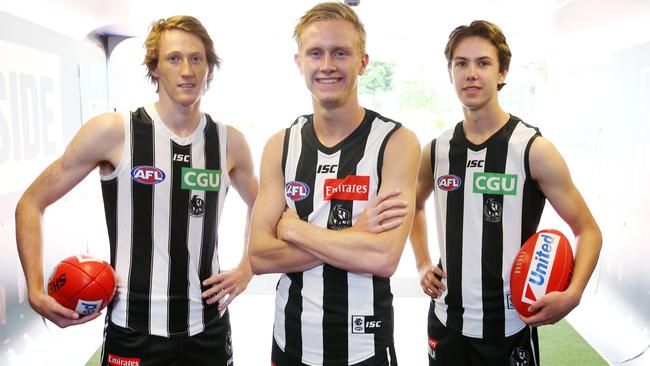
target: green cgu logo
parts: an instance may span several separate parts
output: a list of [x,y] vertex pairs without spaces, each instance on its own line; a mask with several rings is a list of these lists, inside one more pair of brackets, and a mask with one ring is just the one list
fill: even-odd
[[518,176],[515,174],[485,173],[476,172],[473,176],[473,193],[504,195],[515,195],[517,191],[517,180]]
[[208,170],[183,167],[181,171],[181,188],[188,190],[218,191],[220,190],[221,176],[221,170]]

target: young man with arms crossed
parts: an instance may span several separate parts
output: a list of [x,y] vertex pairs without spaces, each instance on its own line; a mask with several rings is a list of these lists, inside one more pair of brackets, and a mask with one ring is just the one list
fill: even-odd
[[154,22],[145,43],[148,75],[157,88],[159,100],[154,104],[121,113],[106,113],[93,118],[82,126],[61,157],[51,164],[25,192],[16,209],[17,244],[28,286],[30,304],[38,313],[61,327],[80,324],[95,319],[99,313],[84,317],[62,306],[44,292],[42,253],[43,240],[41,223],[45,209],[62,197],[93,170],[99,166],[110,245],[111,264],[117,274],[117,293],[109,308],[104,335],[102,365],[118,365],[135,360],[144,365],[233,365],[228,304],[245,289],[252,276],[247,255],[233,271],[220,271],[217,252],[217,228],[228,186],[232,184],[248,206],[249,218],[258,189],[249,148],[243,135],[235,129],[215,121],[200,110],[201,99],[220,63],[210,36],[198,20],[189,16],[175,16]]
[[389,278],[397,267],[411,225],[419,144],[413,133],[399,124],[359,105],[357,80],[368,64],[363,26],[352,9],[339,2],[317,4],[299,20],[294,33],[298,46],[295,61],[312,96],[313,114],[301,116],[288,128],[272,136],[266,146],[262,157],[260,194],[253,212],[250,247],[251,265],[255,273],[282,273],[277,289],[272,361],[275,366],[316,365],[396,365],[393,338],[392,297]]
[[[417,182],[416,211],[411,236],[422,288],[432,299],[428,317],[429,365],[539,365],[536,326],[555,323],[577,306],[598,258],[601,245],[600,231],[585,202],[572,181],[566,164],[557,149],[533,127],[503,110],[499,104],[498,93],[505,83],[511,56],[505,37],[497,26],[487,21],[474,21],[468,26],[459,26],[451,34],[445,50],[450,78],[463,108],[464,120],[423,148]],[[540,311],[529,318],[520,317],[512,305],[509,292],[510,269],[520,246],[537,230],[546,198],[572,230],[576,239],[577,250],[573,278],[567,291],[547,294],[531,306],[530,311]],[[428,250],[425,210],[425,202],[433,191],[435,198],[436,220],[441,258],[437,265],[432,265]],[[485,191],[476,180],[490,177],[510,181],[499,189]]]

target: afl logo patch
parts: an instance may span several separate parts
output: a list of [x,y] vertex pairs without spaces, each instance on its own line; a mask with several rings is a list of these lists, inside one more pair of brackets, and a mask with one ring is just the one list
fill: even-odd
[[294,201],[299,201],[303,200],[309,196],[310,190],[309,186],[306,183],[298,181],[293,181],[285,184],[285,193],[288,198]]
[[440,176],[437,180],[437,185],[439,189],[446,191],[453,191],[458,189],[461,185],[461,180],[459,176],[455,175],[443,175],[445,176]]
[[136,166],[131,169],[131,176],[133,180],[139,183],[152,185],[157,184],[161,182],[165,179],[165,173],[161,170],[155,167],[151,166]]

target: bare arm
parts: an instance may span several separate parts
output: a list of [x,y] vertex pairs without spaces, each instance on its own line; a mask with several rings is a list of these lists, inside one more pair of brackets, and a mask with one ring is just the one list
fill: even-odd
[[415,182],[419,157],[419,142],[413,133],[405,128],[401,128],[392,135],[386,147],[382,172],[382,183],[379,196],[390,192],[399,192],[399,199],[407,202],[407,214],[400,225],[393,229],[377,233],[367,232],[354,226],[350,229],[339,231],[330,230],[302,221],[292,214],[285,215],[278,225],[278,237],[290,242],[312,254],[321,261],[348,271],[373,274],[385,277],[391,276],[397,268],[411,225],[414,210]]
[[79,314],[62,306],[45,293],[42,257],[43,247],[42,222],[45,209],[62,197],[87,176],[96,166],[115,166],[119,160],[123,143],[123,129],[120,114],[108,113],[94,118],[82,126],[65,150],[64,154],[43,171],[23,194],[16,208],[16,236],[18,252],[26,279],[30,304],[35,311],[61,327],[83,323],[96,318],[100,313],[79,319]]
[[565,316],[579,304],[582,294],[597,263],[602,242],[601,232],[586,203],[571,179],[568,167],[557,149],[547,140],[543,138],[537,138],[532,144],[530,152],[530,160],[531,174],[551,204],[562,219],[569,225],[575,236],[577,248],[572,278],[569,288],[563,292],[555,292],[548,294],[531,306],[531,311],[541,310],[540,312],[523,320],[532,325],[553,324]]
[[440,296],[444,288],[444,284],[435,276],[445,277],[444,271],[436,265],[433,265],[430,256],[428,246],[428,237],[425,205],[433,190],[434,179],[431,167],[431,143],[428,143],[422,150],[416,186],[415,205],[415,211],[412,228],[410,235],[410,239],[414,254],[419,275],[420,284],[425,294],[429,296],[436,297]]
[[286,273],[303,271],[322,264],[318,258],[304,250],[294,245],[278,239],[276,233],[277,224],[286,208],[284,182],[281,163],[283,142],[285,132],[281,131],[270,138],[265,147],[261,161],[260,174],[260,190],[252,213],[249,252],[250,263],[253,272],[257,274],[270,273]]
[[247,254],[251,214],[259,188],[259,183],[254,171],[253,162],[249,146],[243,134],[231,126],[227,126],[227,150],[228,172],[232,186],[236,189],[242,199],[247,206],[246,219],[244,234],[244,246],[241,261],[235,269],[221,272],[203,281],[203,286],[212,286],[203,293],[203,297],[208,298],[207,302],[211,304],[225,298],[220,304],[220,310],[224,310],[237,296],[245,290],[253,275]]

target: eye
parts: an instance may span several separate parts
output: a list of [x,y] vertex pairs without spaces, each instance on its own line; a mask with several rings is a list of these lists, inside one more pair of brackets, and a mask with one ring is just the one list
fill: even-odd
[[312,50],[308,52],[308,55],[313,57],[317,57],[321,56],[321,52],[318,50]]
[[199,55],[193,55],[191,59],[192,63],[196,63],[194,64],[201,63],[203,61],[203,57]]
[[176,63],[180,61],[180,57],[177,55],[171,55],[167,57],[167,60],[172,63]]
[[343,57],[347,55],[347,52],[344,50],[339,50],[335,51],[334,55],[337,57]]
[[466,66],[466,61],[462,60],[458,61],[456,61],[455,66],[462,67]]

